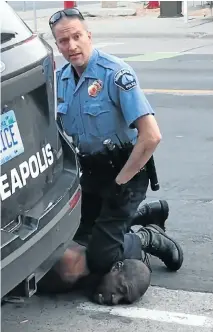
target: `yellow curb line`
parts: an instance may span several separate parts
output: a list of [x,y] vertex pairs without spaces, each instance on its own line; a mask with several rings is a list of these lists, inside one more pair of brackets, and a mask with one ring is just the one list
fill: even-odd
[[168,89],[142,89],[143,92],[149,94],[175,94],[182,95],[213,95],[213,90],[186,90]]

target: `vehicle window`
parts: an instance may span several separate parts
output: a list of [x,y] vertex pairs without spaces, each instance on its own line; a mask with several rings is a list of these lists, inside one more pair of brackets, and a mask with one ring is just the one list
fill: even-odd
[[28,39],[32,34],[32,32],[19,17],[15,12],[6,2],[1,0],[0,21],[1,42],[0,47],[2,49]]

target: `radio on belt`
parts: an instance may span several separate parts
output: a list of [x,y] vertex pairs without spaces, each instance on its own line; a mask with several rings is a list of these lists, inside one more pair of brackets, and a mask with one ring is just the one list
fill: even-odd
[[[105,139],[107,140],[104,140],[103,144],[107,150],[108,153],[110,157],[112,164],[118,173],[119,173],[123,166],[122,164],[121,151],[117,145],[113,143],[114,142],[110,139]],[[146,166],[147,173],[150,181],[151,190],[153,191],[157,191],[161,188],[160,187],[158,179],[153,154],[145,166]]]
[[113,142],[111,139],[105,139],[103,143],[104,147],[106,148],[113,166],[116,170],[117,172],[121,172],[120,171],[122,167],[122,164],[120,158],[120,151],[119,147],[115,144]]

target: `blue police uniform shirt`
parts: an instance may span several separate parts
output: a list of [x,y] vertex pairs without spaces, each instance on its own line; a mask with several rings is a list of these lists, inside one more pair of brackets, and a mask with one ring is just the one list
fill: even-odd
[[[67,135],[71,136],[75,145],[81,153],[88,154],[103,151],[103,140],[110,138],[113,142],[118,144],[128,142],[136,143],[138,133],[134,125],[134,121],[140,117],[149,114],[154,114],[153,110],[140,87],[138,79],[133,69],[126,63],[122,60],[112,55],[107,54],[94,48],[87,67],[76,84],[71,64],[67,64],[56,72],[57,86],[58,112],[61,116],[64,129]],[[96,82],[95,93],[89,93]]]

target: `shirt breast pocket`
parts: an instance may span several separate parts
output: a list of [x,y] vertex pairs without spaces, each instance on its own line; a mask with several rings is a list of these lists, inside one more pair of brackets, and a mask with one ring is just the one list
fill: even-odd
[[62,103],[58,103],[57,110],[58,113],[63,114],[67,114],[68,110],[68,105],[69,107],[68,103],[64,102],[60,102]]
[[83,109],[83,113],[85,126],[86,131],[89,131],[89,135],[90,134],[97,137],[103,137],[115,131],[114,124],[114,113],[113,104],[109,101],[104,101],[98,100],[100,101],[86,102]]
[[63,128],[67,135],[72,135],[77,133],[76,119],[74,115],[73,117],[72,115],[69,111],[69,104],[66,102],[62,103],[59,103],[58,106],[58,113],[60,113],[63,125]]

